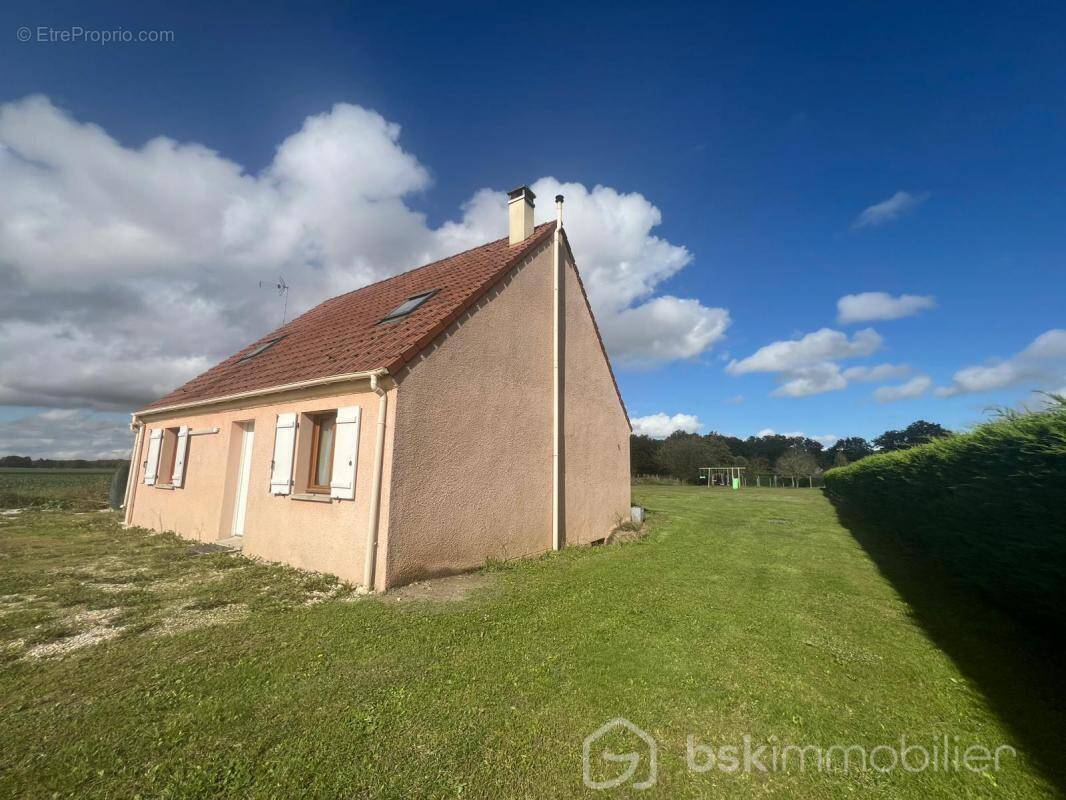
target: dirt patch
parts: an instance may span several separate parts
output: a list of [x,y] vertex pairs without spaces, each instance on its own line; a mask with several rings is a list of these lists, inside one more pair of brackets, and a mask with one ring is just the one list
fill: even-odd
[[124,628],[111,626],[111,622],[122,610],[114,607],[113,609],[86,610],[74,615],[69,621],[72,626],[86,629],[76,634],[32,647],[26,651],[24,658],[32,660],[64,656],[70,653],[114,638],[121,634]]
[[[304,606],[310,606],[320,604],[337,598],[349,599],[346,595],[350,594],[350,589],[343,584],[338,584],[325,591],[314,590],[308,593],[307,597],[303,603]],[[352,593],[352,597],[356,598],[359,596]]]
[[130,583],[93,583],[91,588],[107,593],[112,594],[125,592],[137,588],[136,584]]
[[162,636],[178,634],[204,627],[231,623],[239,621],[248,616],[248,607],[243,604],[232,604],[203,611],[184,609],[178,610],[161,621],[151,632],[151,636]]
[[227,547],[213,543],[205,542],[190,545],[187,550],[188,555],[193,556],[224,552],[231,552],[232,548]]
[[609,545],[623,543],[637,540],[643,538],[646,534],[646,530],[645,526],[630,522],[626,522],[617,527],[604,539],[603,543]]
[[34,604],[41,598],[31,595],[27,595],[14,594],[8,595],[0,596],[0,615],[21,611]]
[[497,576],[491,573],[468,573],[416,582],[390,591],[381,596],[382,601],[400,603],[418,601],[441,602],[443,603],[466,600],[473,592],[493,585]]

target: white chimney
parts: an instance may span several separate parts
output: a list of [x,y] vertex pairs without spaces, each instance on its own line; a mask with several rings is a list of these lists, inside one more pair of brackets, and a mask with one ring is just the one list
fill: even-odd
[[509,233],[509,244],[513,245],[522,241],[532,235],[534,228],[533,216],[535,195],[527,186],[522,186],[512,190],[508,193]]

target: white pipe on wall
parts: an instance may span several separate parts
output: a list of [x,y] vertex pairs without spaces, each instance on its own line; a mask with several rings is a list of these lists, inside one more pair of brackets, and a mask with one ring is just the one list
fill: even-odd
[[562,347],[561,313],[563,309],[561,241],[563,196],[557,194],[556,199],[557,218],[553,246],[553,412],[552,451],[552,517],[553,549],[558,550],[562,548],[563,536],[561,513],[562,463],[560,448],[561,438],[562,389],[561,385]]
[[366,591],[374,591],[375,566],[380,512],[380,501],[383,466],[383,460],[388,400],[387,391],[380,386],[379,374],[383,376],[388,373],[383,372],[370,375],[370,389],[378,396],[377,427],[369,513],[363,584]]

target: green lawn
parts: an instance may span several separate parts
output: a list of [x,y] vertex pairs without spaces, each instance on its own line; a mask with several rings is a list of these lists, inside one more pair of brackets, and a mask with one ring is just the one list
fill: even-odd
[[[7,660],[0,673],[0,797],[551,797],[608,794],[582,788],[583,737],[611,718],[625,716],[659,741],[659,782],[642,797],[1049,797],[1064,784],[1056,738],[1062,731],[1061,678],[1003,617],[908,564],[894,549],[847,532],[818,490],[716,490],[639,485],[634,498],[650,508],[650,536],[637,542],[571,551],[492,569],[488,583],[466,600],[447,602],[358,598],[331,580],[198,549],[173,537],[121,530],[112,514],[35,511],[0,518],[0,628]],[[688,734],[709,745],[771,744],[893,746],[959,737],[961,746],[1010,744],[1019,751],[995,773],[872,771],[688,772],[685,753]],[[32,648],[70,641],[84,626],[124,628],[116,637],[58,655]]]

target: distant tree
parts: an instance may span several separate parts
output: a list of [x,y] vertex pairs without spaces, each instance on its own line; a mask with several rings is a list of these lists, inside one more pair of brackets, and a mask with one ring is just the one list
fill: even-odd
[[875,439],[873,443],[879,450],[884,452],[905,449],[930,442],[934,439],[951,435],[951,431],[938,424],[922,420],[918,420],[902,431],[896,430],[887,431]]
[[703,436],[678,431],[672,434],[663,441],[659,450],[658,459],[660,468],[668,474],[681,480],[692,483],[697,482],[701,467],[730,465],[732,456],[725,444]]
[[843,450],[836,450],[833,457],[832,467],[839,467],[846,466],[849,462]]
[[34,466],[31,457],[24,457],[13,455],[7,455],[9,456],[0,457],[0,467],[5,467],[9,468],[18,467],[29,467]]
[[775,464],[775,471],[778,475],[794,477],[810,475],[819,470],[817,462],[813,455],[798,445],[790,448],[780,456]]
[[847,437],[837,441],[829,448],[829,452],[834,454],[834,461],[837,453],[841,453],[846,459],[848,463],[852,463],[866,457],[874,452],[874,448],[865,438],[859,437]]
[[771,462],[764,456],[757,456],[749,459],[749,468],[752,473],[768,473],[772,471]]
[[726,447],[734,458],[738,458],[742,457],[745,458],[751,457],[745,441],[734,436],[723,435],[713,431],[707,435],[707,438],[718,441]]
[[754,459],[763,458],[770,464],[774,463],[790,448],[803,440],[792,437],[788,437],[778,434],[759,437],[749,437],[745,443],[748,452],[744,454],[749,458]]
[[630,435],[631,472],[633,476],[657,474],[661,471],[658,459],[661,442],[646,435]]

